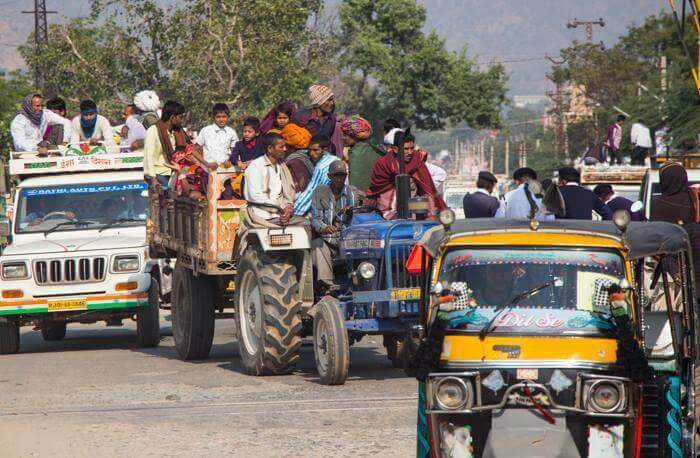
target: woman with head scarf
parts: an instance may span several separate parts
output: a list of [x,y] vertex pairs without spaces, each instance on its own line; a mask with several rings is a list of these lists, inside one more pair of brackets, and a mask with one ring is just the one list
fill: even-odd
[[53,111],[44,109],[44,100],[41,94],[31,94],[26,96],[22,103],[21,109],[17,111],[10,125],[10,129],[13,140],[13,144],[15,151],[37,151],[41,153],[46,153],[49,142],[45,141],[48,127],[55,124],[59,124],[63,126],[63,143],[67,143],[71,137],[71,125],[70,121],[55,113]]
[[83,100],[80,104],[80,115],[75,117],[72,122],[73,129],[71,139],[71,143],[75,144],[80,143],[88,143],[91,145],[103,144],[105,146],[115,146],[115,133],[108,119],[98,113],[97,107],[94,101],[90,100]]
[[264,134],[274,129],[280,131],[290,122],[296,111],[296,105],[289,101],[282,101],[273,107],[264,117],[260,124],[260,132]]
[[350,117],[346,116],[340,120],[340,126],[343,136],[343,143],[349,147],[347,154],[347,160],[349,168],[349,184],[357,188],[360,192],[364,193],[369,189],[372,169],[376,163],[384,154],[383,150],[371,142],[372,130],[371,123],[357,114]]
[[665,164],[659,171],[661,195],[654,198],[652,202],[650,219],[653,221],[664,221],[684,225],[696,222],[696,209],[695,194],[689,189],[687,173],[684,167],[680,163],[673,162]]

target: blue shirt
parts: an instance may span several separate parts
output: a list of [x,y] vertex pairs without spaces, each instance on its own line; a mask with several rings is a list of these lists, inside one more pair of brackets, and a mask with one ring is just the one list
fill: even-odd
[[294,211],[296,215],[304,216],[309,211],[311,204],[313,194],[316,188],[321,185],[330,185],[330,179],[328,176],[328,172],[330,164],[338,160],[338,158],[326,152],[319,160],[316,164],[310,181],[306,189],[300,194],[298,196],[294,206]]

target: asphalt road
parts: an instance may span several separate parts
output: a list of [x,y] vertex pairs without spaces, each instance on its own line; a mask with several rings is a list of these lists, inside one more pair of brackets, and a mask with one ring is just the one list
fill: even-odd
[[39,332],[23,329],[20,354],[0,356],[0,456],[371,456],[410,456],[415,454],[415,427],[416,383],[401,371],[391,368],[379,339],[366,338],[351,349],[350,378],[344,386],[327,387],[320,384],[316,375],[312,346],[303,345],[300,369],[293,375],[277,377],[251,377],[243,373],[233,336],[233,322],[217,321],[217,331],[210,359],[198,362],[182,362],[177,358],[168,321],[161,322],[165,335],[158,349],[142,349],[137,346],[134,323],[118,328],[107,328],[102,325],[73,325],[62,342],[44,342]]

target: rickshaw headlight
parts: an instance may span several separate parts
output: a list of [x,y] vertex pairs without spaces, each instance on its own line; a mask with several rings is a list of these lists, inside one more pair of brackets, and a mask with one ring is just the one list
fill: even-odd
[[433,391],[436,404],[443,410],[458,410],[467,409],[472,406],[474,394],[472,386],[470,383],[456,377],[446,377],[434,381],[435,386]]
[[372,263],[368,262],[362,262],[358,267],[358,272],[361,278],[365,280],[371,280],[375,276],[376,272],[376,268]]
[[609,413],[618,411],[624,405],[624,388],[621,384],[607,380],[597,380],[591,384],[588,398],[589,407],[595,411],[601,413]]

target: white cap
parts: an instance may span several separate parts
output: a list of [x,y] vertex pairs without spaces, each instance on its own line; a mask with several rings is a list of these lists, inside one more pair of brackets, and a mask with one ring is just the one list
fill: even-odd
[[384,145],[391,146],[395,146],[395,137],[398,132],[404,132],[404,131],[398,128],[392,128],[385,136],[383,141]]
[[160,100],[157,94],[154,91],[146,90],[138,93],[136,95],[133,102],[140,111],[145,112],[153,112],[157,111],[160,107]]

